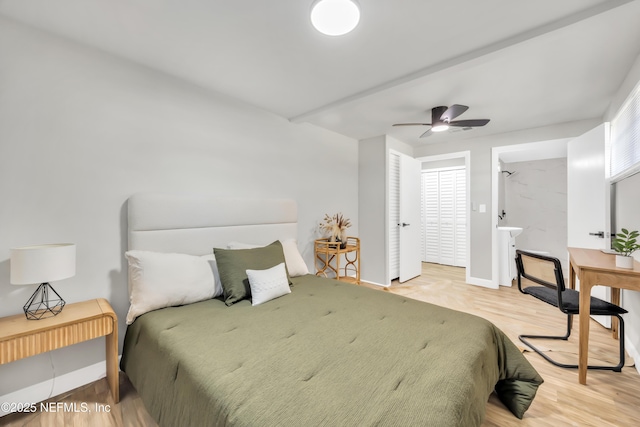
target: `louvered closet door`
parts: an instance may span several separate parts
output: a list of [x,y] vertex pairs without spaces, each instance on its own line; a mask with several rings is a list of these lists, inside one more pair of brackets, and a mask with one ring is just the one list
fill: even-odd
[[455,194],[455,171],[441,171],[439,176],[440,180],[440,200],[439,198],[440,206],[439,214],[440,218],[440,263],[448,265],[454,265],[455,255],[455,209],[456,205]]
[[466,205],[466,171],[462,169],[454,169],[450,170],[426,171],[422,173],[423,225],[423,261],[463,267],[466,267]]
[[422,187],[424,205],[423,210],[424,214],[423,219],[423,240],[424,254],[423,261],[427,262],[440,263],[440,246],[439,242],[440,238],[439,213],[439,172],[424,172],[422,175],[423,189]]
[[420,206],[420,214],[421,222],[420,226],[421,244],[421,259],[424,263],[426,256],[426,248],[425,244],[426,240],[424,237],[426,232],[426,222],[425,217],[426,219],[425,204],[426,206],[425,197],[425,192],[424,173],[422,173],[421,178]]
[[467,251],[466,242],[467,210],[466,179],[466,169],[460,169],[455,171],[455,250],[454,265],[464,267],[467,265],[466,258]]
[[400,273],[400,238],[398,225],[400,222],[400,159],[399,155],[391,153],[389,159],[389,250],[389,273],[392,280],[399,277]]

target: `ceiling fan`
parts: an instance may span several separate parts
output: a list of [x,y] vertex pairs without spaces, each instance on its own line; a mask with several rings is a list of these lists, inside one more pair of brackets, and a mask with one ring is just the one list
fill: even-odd
[[457,127],[468,128],[484,126],[491,120],[487,119],[480,119],[462,120],[452,121],[466,111],[470,107],[462,105],[455,104],[449,107],[441,106],[432,108],[432,123],[401,123],[393,124],[393,126],[430,126],[432,127],[421,135],[420,138],[428,137],[434,132],[440,132],[448,130],[451,127]]

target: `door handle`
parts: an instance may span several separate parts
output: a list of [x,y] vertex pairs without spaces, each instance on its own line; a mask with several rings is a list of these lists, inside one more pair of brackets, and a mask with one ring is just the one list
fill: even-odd
[[600,238],[604,238],[604,232],[602,231],[598,231],[600,232],[590,233],[589,234],[589,235],[594,236],[596,236]]
[[405,227],[411,225],[408,223],[404,223],[403,221],[402,226],[403,227]]

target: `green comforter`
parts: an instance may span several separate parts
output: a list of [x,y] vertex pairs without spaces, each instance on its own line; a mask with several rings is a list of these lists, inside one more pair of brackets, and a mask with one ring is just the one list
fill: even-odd
[[475,316],[391,294],[313,276],[293,279],[292,293],[255,307],[246,300],[229,307],[216,299],[179,307],[166,308],[142,315],[127,330],[121,365],[140,395],[149,413],[163,426],[367,426],[371,425],[424,426],[478,426],[483,422],[488,397],[495,390],[503,403],[520,419],[529,406],[542,379],[509,339],[491,323]]

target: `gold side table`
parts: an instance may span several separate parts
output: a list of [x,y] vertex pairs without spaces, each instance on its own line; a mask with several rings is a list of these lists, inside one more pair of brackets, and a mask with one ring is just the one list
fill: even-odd
[[[327,277],[333,277],[338,280],[351,283],[360,284],[360,239],[356,237],[347,237],[346,242],[342,242],[344,247],[341,247],[340,242],[330,242],[329,239],[317,239],[314,244],[316,275]],[[345,265],[341,267],[341,263],[344,257]]]

